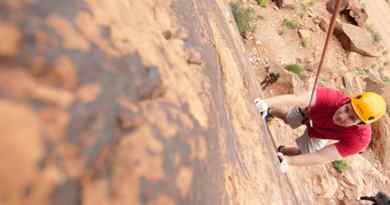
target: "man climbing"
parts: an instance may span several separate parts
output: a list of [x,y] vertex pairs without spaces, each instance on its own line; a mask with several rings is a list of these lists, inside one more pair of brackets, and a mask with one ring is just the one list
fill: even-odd
[[[278,147],[278,157],[281,162],[281,169],[286,173],[288,165],[299,166],[304,166],[321,164],[344,158],[362,151],[369,145],[371,138],[371,128],[370,124],[383,116],[386,111],[386,104],[382,96],[372,92],[366,92],[350,97],[346,96],[340,91],[323,87],[318,87],[315,92],[313,102],[311,108],[307,107],[310,97],[309,93],[300,96],[288,95],[282,95],[263,100],[259,99],[255,99],[256,107],[265,119],[269,119],[269,114],[281,119],[294,129],[302,125],[306,125],[306,129],[303,135],[296,140],[297,146],[287,146],[283,145]],[[329,143],[328,140],[336,140],[336,143]]]

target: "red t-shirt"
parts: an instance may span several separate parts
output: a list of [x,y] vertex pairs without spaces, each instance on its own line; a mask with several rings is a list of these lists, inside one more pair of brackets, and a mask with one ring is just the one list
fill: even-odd
[[343,105],[349,102],[350,98],[339,91],[333,89],[322,87],[318,87],[314,104],[310,110],[309,117],[312,122],[312,127],[308,126],[308,130],[309,136],[314,138],[338,140],[339,141],[335,145],[340,155],[344,157],[357,153],[365,149],[369,145],[371,138],[371,125],[357,125],[350,127],[341,127],[334,124],[332,118],[336,110]]

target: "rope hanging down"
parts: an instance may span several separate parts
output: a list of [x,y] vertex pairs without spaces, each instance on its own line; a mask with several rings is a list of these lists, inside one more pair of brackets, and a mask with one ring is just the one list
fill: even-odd
[[311,94],[310,101],[308,105],[309,110],[309,112],[313,102],[313,97],[315,93],[317,86],[319,77],[323,63],[325,58],[328,45],[330,38],[333,33],[337,16],[339,12],[341,1],[342,0],[336,0],[336,2],[334,12],[331,19],[330,24],[328,29],[326,38],[322,53],[316,76]]

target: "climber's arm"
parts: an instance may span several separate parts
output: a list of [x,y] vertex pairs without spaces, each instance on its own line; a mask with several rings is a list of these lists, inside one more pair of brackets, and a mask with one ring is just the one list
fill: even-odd
[[339,160],[343,158],[342,157],[339,153],[335,145],[331,144],[320,150],[316,152],[312,153],[303,154],[294,156],[284,156],[287,160],[289,165],[298,166],[304,166],[315,165],[324,164],[335,160]]
[[308,105],[310,98],[310,93],[304,93],[300,95],[290,95],[292,94],[285,95],[281,95],[265,99],[265,100],[271,107],[276,106],[284,106],[288,105],[289,106],[296,106],[305,107]]

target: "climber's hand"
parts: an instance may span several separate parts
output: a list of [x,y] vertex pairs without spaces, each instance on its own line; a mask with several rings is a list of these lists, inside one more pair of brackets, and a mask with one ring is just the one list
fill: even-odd
[[282,173],[287,173],[288,169],[288,162],[286,158],[281,152],[277,152],[277,156],[280,163],[280,169]]
[[257,98],[254,100],[255,106],[256,104],[257,111],[261,113],[263,118],[265,118],[267,116],[268,112],[269,106],[265,101],[260,99],[261,98]]

